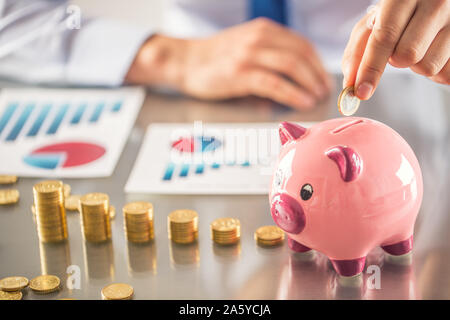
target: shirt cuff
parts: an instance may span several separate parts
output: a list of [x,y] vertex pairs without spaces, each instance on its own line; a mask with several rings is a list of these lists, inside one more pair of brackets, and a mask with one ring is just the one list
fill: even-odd
[[84,21],[79,30],[75,30],[70,45],[71,49],[67,64],[66,76],[66,80],[69,84],[86,85],[113,86],[118,86],[122,84],[127,73],[139,49],[145,41],[152,35],[151,31],[142,29],[135,27],[118,23],[114,21],[95,19],[97,20]]

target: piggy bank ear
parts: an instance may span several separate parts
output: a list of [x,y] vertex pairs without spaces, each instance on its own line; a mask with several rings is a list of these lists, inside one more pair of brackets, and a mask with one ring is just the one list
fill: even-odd
[[352,181],[356,179],[360,173],[362,168],[362,161],[358,154],[355,151],[348,147],[340,146],[336,146],[327,150],[325,154],[332,160],[336,163],[340,172],[342,179],[346,182]]
[[283,145],[289,141],[292,141],[297,139],[303,135],[306,131],[306,128],[296,124],[288,122],[282,122],[279,127],[279,132],[280,140],[282,144]]

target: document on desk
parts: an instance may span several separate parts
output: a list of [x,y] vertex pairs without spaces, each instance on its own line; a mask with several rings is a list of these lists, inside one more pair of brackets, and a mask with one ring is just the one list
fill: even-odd
[[[151,124],[148,128],[139,154],[125,188],[126,193],[142,194],[268,194],[269,186],[273,167],[280,149],[280,142],[278,134],[278,123],[223,123],[207,124],[199,122],[188,124]],[[309,122],[300,124],[309,128],[313,123]]]
[[145,91],[137,86],[117,89],[58,89],[36,88],[11,88],[3,89],[0,94],[0,174],[11,174],[20,176],[41,177],[76,178],[104,177],[112,174],[145,97]]

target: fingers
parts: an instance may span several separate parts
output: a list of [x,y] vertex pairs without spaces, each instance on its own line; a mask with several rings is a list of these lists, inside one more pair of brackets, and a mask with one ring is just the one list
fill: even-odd
[[430,79],[438,83],[444,84],[446,85],[450,85],[450,61],[447,61],[446,65],[444,67],[437,75],[430,77]]
[[245,78],[243,80],[243,84],[246,88],[247,94],[251,94],[270,99],[282,104],[291,106],[300,109],[309,109],[314,106],[315,102],[307,92],[281,76],[275,73],[261,69],[255,69],[247,72]]
[[390,60],[391,64],[396,67],[403,68],[409,67],[414,65],[421,61],[434,39],[445,23],[444,18],[447,19],[448,14],[442,15],[439,11],[444,9],[435,3],[437,1],[431,1],[427,3],[420,2],[414,14],[403,33]]
[[294,53],[296,53],[301,57],[308,63],[311,68],[312,72],[314,72],[317,78],[321,81],[321,85],[328,91],[332,89],[332,83],[331,79],[322,62],[317,52],[311,44],[307,40],[291,31],[289,29],[283,28],[283,33],[285,33],[287,37],[275,37],[273,38],[276,44],[281,47],[289,50]]
[[278,50],[288,51],[304,59],[311,67],[311,69],[321,81],[322,85],[329,90],[332,88],[332,82],[329,75],[326,70],[317,53],[313,47],[306,39],[285,27],[268,19],[263,18],[259,18],[249,22],[249,33],[248,38],[251,46],[261,48],[270,48]]
[[379,81],[387,63],[390,57],[394,51],[395,47],[415,10],[416,1],[404,0],[384,0],[381,4],[373,29],[368,39],[367,44],[357,74],[355,84],[356,94],[360,99],[365,100],[369,99],[372,95]]
[[344,88],[351,85],[355,84],[357,72],[363,56],[371,30],[367,28],[367,21],[373,17],[369,15],[363,19],[358,22],[352,31],[349,41],[344,51],[342,63],[342,69],[344,77],[343,84]]
[[254,54],[253,58],[253,62],[257,65],[264,68],[287,76],[309,92],[311,96],[311,99],[320,99],[325,97],[328,91],[328,90],[323,84],[321,79],[314,71],[311,65],[301,57],[295,55],[289,52],[282,51],[271,49],[262,49]]
[[431,77],[435,76],[441,72],[441,71],[447,63],[450,56],[450,27],[446,27],[439,32],[436,37],[433,41],[422,59],[417,63],[410,68],[415,72],[421,74],[427,77]]

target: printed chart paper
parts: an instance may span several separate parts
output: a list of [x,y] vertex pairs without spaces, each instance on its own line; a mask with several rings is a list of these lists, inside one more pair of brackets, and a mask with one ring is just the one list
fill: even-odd
[[102,177],[111,175],[119,158],[130,131],[133,126],[145,96],[144,89],[137,87],[115,89],[55,89],[33,88],[9,88],[1,90],[0,99],[0,174],[11,174],[20,176],[74,178]]
[[[143,194],[147,193],[156,194],[267,194],[274,165],[280,148],[278,132],[278,123],[200,124],[153,124],[148,127],[140,152],[125,188],[126,193]],[[314,123],[300,123],[305,127],[309,127]]]

